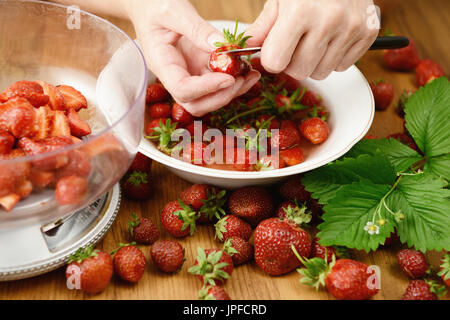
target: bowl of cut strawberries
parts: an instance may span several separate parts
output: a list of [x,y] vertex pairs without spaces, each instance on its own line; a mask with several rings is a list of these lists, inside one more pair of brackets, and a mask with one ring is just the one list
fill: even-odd
[[141,135],[142,125],[139,120],[144,112],[147,72],[145,61],[139,48],[132,39],[112,24],[91,14],[72,8],[50,3],[31,1],[0,1],[0,8],[0,95],[0,229],[26,225],[28,223],[48,223],[64,217],[88,205],[112,188],[121,178],[134,158]]
[[212,72],[223,72],[236,76],[243,75],[253,68],[261,73],[261,79],[250,91],[218,110],[197,119],[176,102],[154,76],[150,75],[147,93],[147,107],[144,133],[139,149],[143,153],[164,165],[176,174],[192,183],[205,183],[227,188],[236,188],[251,185],[271,184],[286,177],[308,171],[324,165],[342,156],[366,134],[372,123],[375,109],[373,95],[368,83],[356,66],[340,73],[334,72],[327,79],[320,81],[310,79],[300,82],[284,73],[272,74],[263,69],[258,53],[250,56],[228,51],[245,48],[245,30],[248,25],[227,21],[211,21],[214,26],[224,31],[225,43],[217,43],[218,49],[204,62]]

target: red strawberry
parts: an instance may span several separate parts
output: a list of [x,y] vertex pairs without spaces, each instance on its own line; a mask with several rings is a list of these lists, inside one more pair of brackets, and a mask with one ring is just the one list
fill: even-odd
[[11,134],[4,130],[0,129],[0,154],[6,154],[10,153],[15,143],[15,138]]
[[335,297],[342,300],[366,300],[375,295],[378,291],[375,284],[373,287],[370,278],[375,274],[368,272],[369,266],[360,262],[348,259],[341,259],[336,261],[333,256],[333,260],[329,264],[320,258],[304,259],[297,252],[296,254],[299,260],[304,264],[305,268],[297,270],[302,276],[301,283],[313,286],[318,290],[319,286],[326,286],[327,290]]
[[0,128],[7,131],[17,138],[30,136],[36,131],[35,124],[35,109],[25,98],[17,97],[9,100],[5,103],[0,105]]
[[35,113],[36,117],[35,118],[36,122],[35,126],[37,131],[34,136],[34,139],[39,140],[44,139],[50,136],[53,125],[54,115],[54,111],[52,110],[47,106],[44,106],[37,109],[36,109]]
[[172,112],[172,108],[169,104],[165,103],[154,103],[156,104],[152,104],[149,108],[149,112],[150,116],[152,119],[163,118],[167,118],[171,117]]
[[299,205],[297,201],[286,201],[281,203],[277,209],[276,213],[276,217],[283,219],[286,219],[294,223],[299,226],[303,224],[308,224],[312,218],[311,213],[307,209],[306,205]]
[[250,224],[235,216],[231,215],[227,215],[219,220],[215,225],[215,231],[216,229],[215,236],[221,241],[225,241],[232,237],[239,237],[247,241],[251,238],[252,230]]
[[302,229],[287,220],[283,220],[276,218],[271,218],[261,222],[257,227],[254,234],[255,258],[256,264],[267,273],[271,275],[281,275],[289,272],[301,265],[291,248],[292,245],[298,250],[303,257],[309,257],[311,250],[311,242],[307,233]]
[[229,296],[223,287],[219,286],[210,286],[212,285],[204,287],[199,291],[199,299],[202,300],[231,300]]
[[176,201],[172,201],[166,204],[161,213],[161,223],[164,228],[173,236],[178,238],[193,234],[196,228],[196,221],[199,215],[197,212],[193,211],[191,207],[185,204],[180,200]]
[[286,167],[286,165],[285,161],[281,158],[280,153],[277,156],[276,154],[268,155],[264,156],[263,158],[259,160],[257,165],[256,167],[258,171],[262,171],[280,169]]
[[440,295],[445,294],[445,289],[441,286],[437,285],[435,282],[426,280],[412,280],[409,284],[404,293],[401,300],[437,300],[437,296]]
[[[195,131],[196,125],[195,121],[186,126],[185,129],[189,132],[192,137],[194,137],[196,132]],[[206,124],[202,123],[201,122],[200,129],[201,127],[201,131],[199,130],[202,138],[208,128]]]
[[127,172],[129,174],[133,172],[134,171],[144,172],[145,173],[150,174],[151,172],[152,159],[139,152],[138,152],[135,157],[130,167]]
[[256,152],[247,150],[242,148],[238,148],[230,149],[232,148],[227,148],[224,153],[225,157],[225,163],[231,165],[232,170],[237,171],[254,171],[255,167],[253,159],[257,158],[256,157]]
[[182,107],[182,106],[175,102],[173,105],[172,110],[172,119],[173,121],[178,123],[180,126],[184,126],[189,124],[194,121],[194,117]]
[[[1,164],[2,160],[8,160],[26,156],[25,154],[21,149],[16,149],[5,155],[0,155],[0,197],[3,197],[15,192],[18,187],[29,177],[31,165],[27,162],[15,162],[8,164]],[[14,196],[7,199],[3,199],[3,203],[4,202],[12,203],[15,197]]]
[[64,177],[72,175],[76,175],[84,178],[88,177],[91,171],[91,166],[88,155],[84,152],[80,150],[75,149],[68,152],[68,163],[63,167],[56,172],[56,179],[58,180]]
[[145,244],[152,244],[158,239],[160,235],[159,231],[153,222],[149,219],[144,217],[142,218],[138,218],[137,215],[133,213],[132,215],[132,220],[128,221],[128,229],[133,240],[138,243]]
[[258,71],[263,75],[272,75],[272,74],[266,71],[263,66],[262,66],[260,57],[253,57],[251,60],[251,64],[252,68]]
[[376,136],[371,134],[367,134],[363,139],[364,140],[376,140],[379,138]]
[[9,211],[13,209],[20,200],[20,195],[19,195],[15,193],[11,193],[4,196],[0,197],[0,208],[1,206],[4,210]]
[[24,98],[32,105],[35,107],[45,106],[49,102],[49,98],[46,94],[45,96],[42,86],[38,83],[34,81],[24,81],[19,81],[13,84],[0,94],[0,102],[5,102],[11,99],[19,97]]
[[167,118],[160,118],[158,119],[154,119],[148,123],[147,127],[146,125],[146,130],[145,130],[147,135],[151,136],[156,131],[153,129],[157,128],[161,128],[162,126],[162,125],[166,124],[167,120],[170,120]]
[[66,278],[73,284],[80,284],[80,289],[88,293],[96,294],[104,290],[109,283],[113,273],[113,262],[111,256],[107,253],[97,250],[93,250],[92,246],[82,249],[84,248],[79,249],[74,255],[70,256],[67,268],[66,269]]
[[320,118],[310,118],[303,121],[299,127],[299,129],[303,136],[313,144],[320,144],[326,141],[328,138],[330,131],[328,124]]
[[195,210],[200,212],[200,217],[197,222],[206,223],[211,221],[214,219],[220,219],[220,217],[226,214],[223,208],[225,204],[226,200],[225,198],[226,192],[225,190],[220,190],[217,188],[209,185],[203,184],[195,184],[181,192],[180,199],[186,204],[191,206]]
[[375,101],[375,105],[377,110],[386,110],[390,105],[393,99],[394,95],[394,89],[392,85],[387,83],[382,80],[379,81],[375,83],[370,84],[374,97]]
[[315,237],[312,243],[311,253],[311,257],[315,257],[323,259],[328,262],[332,261],[333,257],[334,255],[337,260],[339,256],[337,251],[336,248],[328,246],[323,246],[318,242],[320,239]]
[[[59,137],[57,136],[71,137],[71,127],[68,119],[64,111],[57,110],[53,112],[53,125],[49,135],[52,137]],[[82,133],[74,131],[78,134],[82,134]],[[81,119],[78,120],[82,121]],[[77,129],[77,127],[74,128]]]
[[250,63],[239,55],[234,53],[228,53],[222,54],[222,52],[237,49],[242,49],[242,46],[232,44],[228,44],[220,47],[213,52],[210,57],[209,62],[209,67],[211,71],[224,73],[237,77],[246,75],[251,69]]
[[313,107],[318,106],[321,104],[322,98],[314,92],[310,90],[306,90],[306,91],[300,101],[301,104],[312,108]]
[[158,83],[154,83],[156,84],[150,84],[147,88],[146,99],[146,103],[148,104],[152,104],[162,102],[164,102],[170,99],[170,95],[168,91],[164,88],[162,84]]
[[259,81],[246,93],[245,97],[248,98],[256,98],[260,96],[263,91],[263,86],[261,82]]
[[42,189],[50,185],[55,182],[55,173],[52,171],[42,171],[34,169],[33,169],[30,174],[29,178],[34,188]]
[[19,195],[20,199],[23,199],[29,196],[31,193],[33,189],[32,183],[28,180],[27,180],[25,181],[24,181],[19,185],[15,191],[16,194]]
[[413,249],[404,249],[399,251],[397,255],[397,259],[401,269],[405,274],[414,279],[422,277],[425,275],[429,268],[425,258],[424,254],[420,252]]
[[120,246],[114,254],[113,262],[114,268],[114,272],[122,279],[129,282],[134,283],[138,282],[142,277],[145,271],[146,264],[146,260],[144,255],[141,250],[134,245],[136,243],[128,244],[119,243]]
[[402,117],[405,115],[405,111],[406,105],[408,101],[412,96],[414,93],[414,91],[408,90],[404,90],[401,95],[398,103],[397,106],[396,110],[401,117]]
[[88,107],[88,104],[86,99],[83,94],[74,88],[70,86],[64,85],[60,85],[56,87],[57,89],[61,94],[64,98],[66,105],[66,109],[77,111]]
[[199,165],[205,165],[210,162],[210,159],[206,157],[207,153],[205,153],[205,149],[208,148],[206,144],[202,142],[192,142],[192,143],[186,146],[183,150],[182,156],[183,160],[183,161],[194,164]]
[[282,150],[290,148],[293,146],[297,145],[301,142],[301,138],[300,133],[295,125],[292,121],[288,120],[284,120],[281,122],[281,126],[278,133],[274,133],[271,138],[271,143],[272,147],[276,148],[277,147]]
[[445,254],[441,261],[440,268],[438,275],[441,276],[442,279],[449,288],[450,286],[450,254],[448,253],[446,254]]
[[221,134],[223,135],[214,136],[212,140],[212,143],[218,147],[216,148],[221,148],[224,150],[230,148],[232,149],[235,148],[236,144],[236,139],[234,135],[225,135]]
[[49,99],[48,106],[53,110],[58,110],[65,111],[67,108],[66,102],[63,94],[54,86],[46,82],[42,81],[36,81],[42,86],[44,93],[44,94],[48,95]]
[[394,70],[407,71],[414,69],[420,61],[419,54],[414,41],[411,38],[408,46],[403,48],[391,50],[386,51],[383,57],[385,63],[387,67]]
[[299,81],[284,73],[279,73],[281,74],[276,74],[275,77],[274,81],[276,85],[281,86],[289,92],[287,93],[292,93],[296,91],[300,86],[300,85]]
[[424,86],[434,80],[445,75],[443,68],[437,63],[431,60],[422,60],[417,66],[415,70],[416,73],[417,83],[419,87]]
[[229,209],[232,214],[250,223],[252,226],[256,226],[259,222],[269,217],[273,214],[274,206],[272,198],[265,188],[258,186],[248,187],[241,188],[233,192],[230,197],[228,203]]
[[234,266],[240,265],[245,263],[249,261],[253,258],[254,252],[253,246],[247,241],[239,237],[231,237],[225,241],[224,245],[223,250],[231,256]]
[[264,114],[264,115],[259,116],[257,121],[261,124],[264,122],[269,122],[269,124],[267,128],[268,130],[279,129],[280,125],[279,121],[273,116],[272,116],[268,114]]
[[85,136],[91,134],[91,129],[89,125],[86,121],[81,118],[75,109],[69,109],[67,113],[68,122],[69,122],[70,131],[71,135],[75,136],[80,138]]
[[395,139],[404,144],[408,146],[412,149],[416,151],[419,151],[419,149],[412,138],[409,136],[403,133],[396,133],[398,134],[393,134],[388,136],[387,138],[390,139],[390,138]]
[[279,156],[282,160],[287,166],[292,166],[297,165],[303,162],[304,160],[304,155],[302,149],[299,147],[293,147],[293,148],[282,150],[279,151]]
[[223,285],[227,279],[231,276],[234,268],[232,259],[229,254],[228,254],[222,250],[214,249],[210,249],[204,250],[199,247],[198,250],[198,254],[195,263],[193,267],[189,268],[189,273],[196,275],[204,284],[217,285]]
[[152,196],[153,192],[153,187],[147,173],[138,171],[134,171],[126,177],[122,185],[122,190],[126,198],[131,200],[142,201],[148,200]]
[[284,199],[293,201],[297,200],[299,203],[303,203],[307,201],[311,198],[311,194],[306,190],[301,181],[301,176],[295,176],[290,178],[280,186],[279,191],[280,194]]
[[176,272],[180,270],[185,260],[185,253],[183,248],[178,242],[167,240],[157,240],[151,248],[151,256],[153,261],[159,270],[167,273],[171,273]]
[[87,193],[88,189],[88,184],[87,179],[74,175],[62,178],[58,181],[56,185],[55,196],[57,201],[59,205],[75,205],[80,203],[83,199]]

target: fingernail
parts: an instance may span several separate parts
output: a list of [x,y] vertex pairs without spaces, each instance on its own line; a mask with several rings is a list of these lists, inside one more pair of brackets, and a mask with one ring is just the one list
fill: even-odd
[[219,85],[220,90],[221,89],[225,89],[231,87],[234,83],[236,81],[231,80],[233,79],[229,79],[225,81]]
[[224,38],[223,37],[220,33],[214,32],[209,36],[207,41],[209,46],[213,49],[217,48],[218,47],[214,44],[217,42],[224,42]]

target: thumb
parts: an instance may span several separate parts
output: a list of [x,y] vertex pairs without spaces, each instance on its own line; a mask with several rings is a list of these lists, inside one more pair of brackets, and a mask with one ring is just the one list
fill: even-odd
[[247,30],[245,35],[252,36],[247,42],[247,45],[250,47],[261,46],[275,23],[278,16],[278,0],[267,0],[263,10],[259,16],[251,26]]

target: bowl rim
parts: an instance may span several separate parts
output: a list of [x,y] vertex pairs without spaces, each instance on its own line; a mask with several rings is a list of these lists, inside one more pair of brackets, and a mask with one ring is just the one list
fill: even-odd
[[358,73],[366,87],[370,95],[370,116],[361,133],[338,152],[334,153],[325,159],[302,168],[298,170],[301,164],[284,168],[267,171],[253,171],[249,172],[225,170],[216,169],[204,167],[188,163],[165,154],[157,149],[149,149],[143,147],[143,143],[152,143],[143,136],[139,145],[138,151],[158,162],[164,165],[172,168],[178,170],[201,176],[229,179],[246,179],[255,180],[280,177],[289,176],[309,171],[318,168],[339,158],[346,154],[350,149],[366,135],[372,125],[375,114],[375,100],[368,81],[357,67],[353,64],[347,71],[353,70]]
[[[30,156],[26,156],[9,159],[0,159],[0,165],[5,165],[40,160],[48,157],[79,148],[100,138],[109,133],[131,113],[137,106],[145,94],[146,94],[149,74],[148,68],[144,54],[140,47],[127,33],[111,22],[94,14],[81,9],[79,9],[80,13],[86,15],[95,20],[107,25],[130,41],[137,50],[143,62],[144,72],[144,78],[139,92],[134,100],[131,104],[129,109],[116,120],[95,134],[88,135],[82,139],[82,142],[74,143],[66,147],[49,152]],[[9,2],[14,3],[20,2],[36,4],[48,7],[57,7],[66,9],[70,6],[62,4],[50,2],[45,2],[38,0],[7,0],[5,1],[0,1],[6,4]]]

